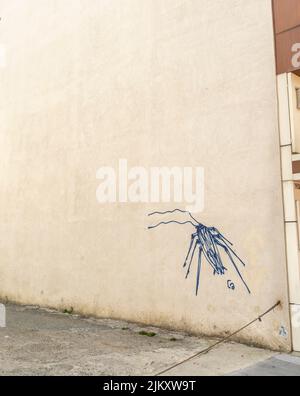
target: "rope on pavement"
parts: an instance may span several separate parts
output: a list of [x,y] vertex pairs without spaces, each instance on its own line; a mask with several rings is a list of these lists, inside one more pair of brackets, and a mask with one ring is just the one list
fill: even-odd
[[155,376],[159,376],[177,367],[202,355],[206,354],[219,345],[227,341],[237,334],[244,330],[253,324],[258,321],[261,322],[263,317],[264,317],[270,313],[277,307],[282,304],[279,300],[278,302],[261,315],[244,326],[240,328],[240,329],[220,340],[214,344],[203,350],[198,352],[190,357],[185,359],[178,363],[177,363],[170,367],[154,375]]

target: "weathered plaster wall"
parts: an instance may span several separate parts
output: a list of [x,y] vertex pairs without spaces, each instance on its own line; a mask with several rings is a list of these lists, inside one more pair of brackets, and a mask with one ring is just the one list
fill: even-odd
[[[0,295],[14,301],[65,308],[71,306],[82,313],[126,319],[214,335],[224,334],[240,327],[281,299],[283,306],[260,323],[240,334],[242,339],[275,348],[290,348],[290,339],[279,335],[280,326],[289,327],[277,117],[276,90],[271,2],[267,0],[59,0],[2,0],[0,6],[0,38],[6,47],[7,65],[0,70],[1,93],[0,98]],[[205,224],[217,226],[228,237],[247,264],[243,274],[253,293],[249,296],[232,270],[227,277],[214,277],[208,264],[203,267],[200,295],[195,297],[195,275],[185,281],[182,265],[192,231],[190,227],[166,227],[151,232],[146,230],[149,220],[145,214],[155,209],[172,209],[174,205],[122,204],[99,205],[94,197],[98,184],[96,170],[103,165],[117,166],[118,158],[127,158],[130,166],[203,166],[205,170],[205,211],[197,217]],[[230,277],[237,285],[235,292],[226,288],[226,281]]]

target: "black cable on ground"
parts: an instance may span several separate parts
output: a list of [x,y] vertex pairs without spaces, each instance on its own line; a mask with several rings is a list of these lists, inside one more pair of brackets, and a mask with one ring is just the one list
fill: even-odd
[[208,353],[209,352],[217,346],[227,341],[234,336],[250,326],[256,322],[259,321],[261,322],[263,317],[264,317],[274,310],[277,306],[281,305],[281,304],[280,300],[278,302],[261,315],[244,326],[242,327],[238,330],[212,345],[205,349],[196,353],[188,358],[185,359],[178,363],[177,363],[170,367],[156,374],[155,375],[155,376],[159,376],[189,361],[190,361],[195,358]]

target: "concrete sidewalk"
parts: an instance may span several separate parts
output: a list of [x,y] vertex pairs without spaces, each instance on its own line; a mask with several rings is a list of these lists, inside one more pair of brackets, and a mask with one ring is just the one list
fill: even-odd
[[[168,331],[156,328],[142,327],[136,324],[104,319],[87,319],[74,315],[31,307],[7,305],[7,328],[0,328],[0,375],[153,375],[174,364],[213,344],[216,340],[192,337],[182,333]],[[178,367],[170,371],[167,375],[239,375],[300,375],[300,358],[292,355],[279,355],[270,351],[250,347],[230,342],[219,346],[207,354]]]
[[290,355],[278,355],[265,361],[261,362],[242,370],[236,372],[231,374],[233,376],[295,376],[300,376],[300,358],[296,356]]

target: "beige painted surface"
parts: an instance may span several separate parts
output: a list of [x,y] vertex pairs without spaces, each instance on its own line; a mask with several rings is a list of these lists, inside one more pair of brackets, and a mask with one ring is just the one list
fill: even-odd
[[[1,41],[6,45],[7,67],[0,69],[0,126],[0,296],[20,302],[74,309],[84,313],[143,322],[212,335],[221,335],[235,330],[259,315],[279,300],[284,304],[261,323],[243,332],[240,339],[277,349],[290,349],[290,337],[279,336],[281,325],[289,331],[289,317],[281,183],[271,2],[267,0],[100,0],[78,1],[2,0],[0,5],[1,17]],[[203,267],[200,295],[195,297],[195,272],[186,282],[182,266],[193,228],[171,226],[147,232],[148,212],[157,209],[172,209],[175,205],[127,204],[98,205],[95,196],[97,186],[96,171],[102,165],[117,166],[118,158],[127,158],[130,166],[203,166],[205,170],[205,211],[197,216],[204,224],[217,226],[235,245],[236,250],[248,265],[242,271],[252,291],[249,296],[228,263],[229,274],[224,277],[214,277],[208,265]],[[236,291],[227,290],[227,279],[235,281]]]
[[298,174],[293,174],[292,165],[292,161],[298,160],[299,154],[292,155],[292,151],[299,152],[300,116],[300,111],[297,107],[296,89],[300,87],[300,78],[292,73],[279,75],[277,79],[278,105],[279,113],[280,142],[281,146],[281,159],[282,179],[284,206],[285,228],[287,259],[289,294],[289,298],[291,306],[292,340],[293,351],[300,351],[299,340],[299,315],[300,293],[299,236],[299,206],[300,194],[293,179],[298,180]]
[[291,307],[292,328],[292,338],[293,350],[298,351],[300,351],[300,305],[294,304],[292,304]]
[[277,76],[277,80],[278,104],[278,115],[279,119],[280,139],[280,145],[283,146],[291,145],[292,141],[291,135],[292,131],[291,132],[290,110],[289,101],[290,95],[289,84],[289,80],[288,73],[284,73]]
[[297,89],[300,89],[300,77],[293,73],[288,73],[289,98],[290,117],[291,123],[292,148],[294,153],[300,153],[300,109],[298,109],[297,98]]

